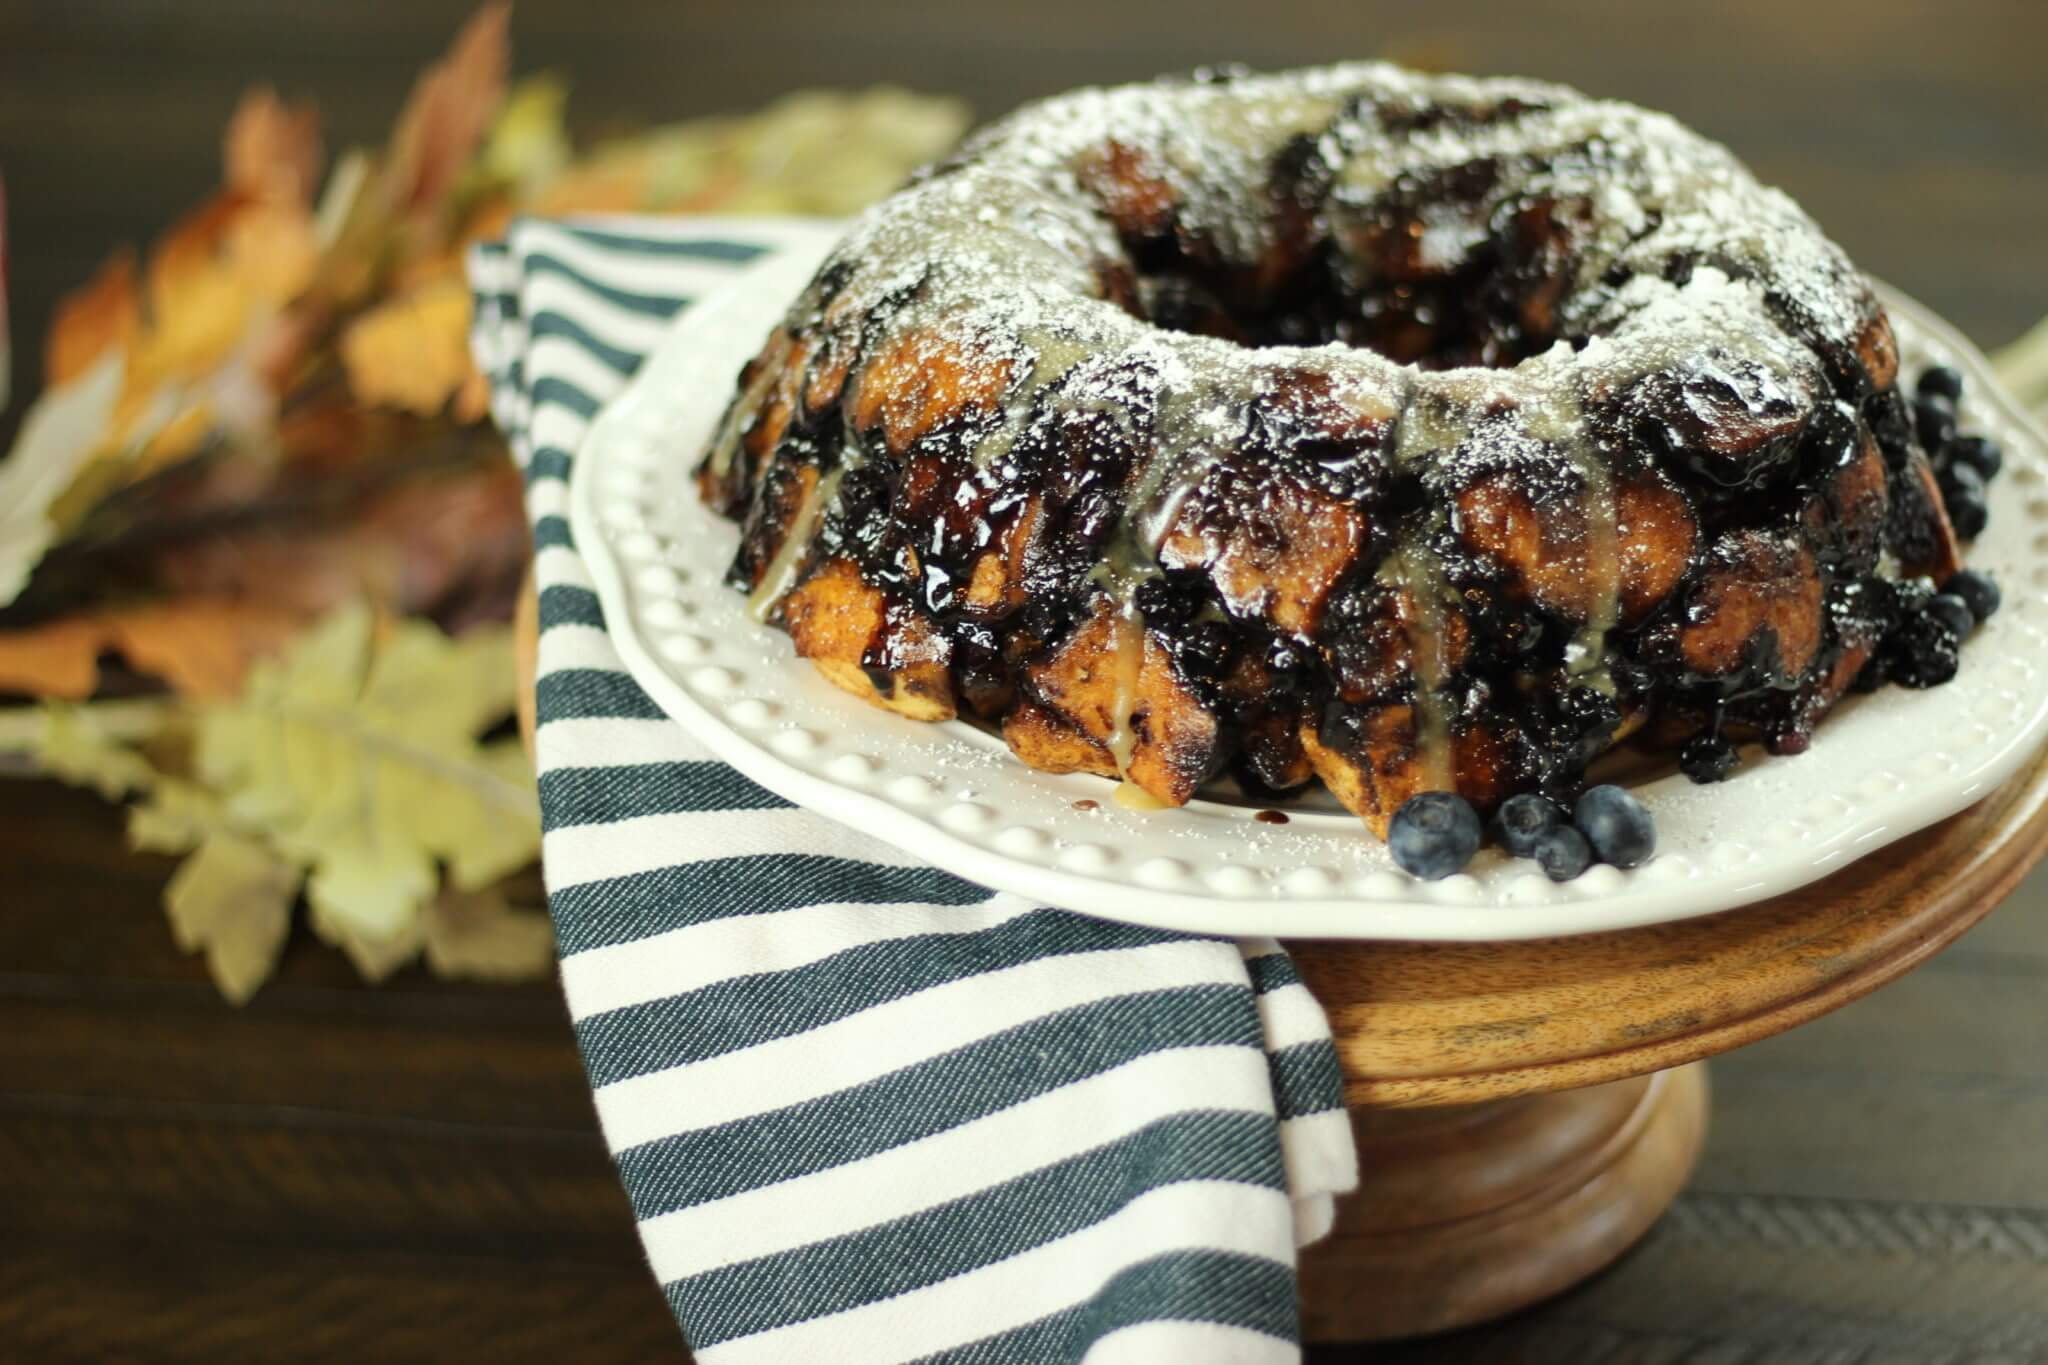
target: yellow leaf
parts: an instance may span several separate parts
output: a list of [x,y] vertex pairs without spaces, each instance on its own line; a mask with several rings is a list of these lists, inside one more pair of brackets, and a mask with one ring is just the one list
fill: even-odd
[[315,225],[309,212],[301,205],[256,204],[235,219],[228,229],[224,249],[229,264],[250,291],[275,307],[296,298],[310,284],[320,255]]
[[256,842],[231,835],[211,834],[180,866],[165,889],[165,905],[177,944],[185,952],[205,951],[209,972],[224,997],[236,1005],[246,1002],[273,971],[289,930],[290,907],[297,893],[300,873]]
[[488,179],[519,187],[535,186],[558,173],[570,160],[571,146],[563,124],[568,84],[558,75],[544,74],[526,78],[513,88],[498,115],[479,158],[480,173]]
[[355,318],[341,337],[341,352],[352,390],[362,403],[387,405],[425,416],[438,415],[475,375],[467,340],[471,314],[469,288],[460,276],[448,276],[428,282]]
[[226,186],[249,196],[310,204],[323,159],[318,112],[309,104],[289,107],[271,87],[261,86],[247,90],[232,116],[224,138],[224,173]]
[[[315,928],[330,941],[350,952],[369,979],[379,979],[409,958],[418,945],[419,914],[439,886],[433,859],[403,831],[390,828],[397,813],[382,803],[369,813],[365,822],[380,827],[377,838],[352,839],[346,831],[324,831],[316,841],[292,841],[313,863],[306,890]],[[387,800],[365,792],[370,800]],[[389,962],[379,968],[365,963]]]
[[161,779],[152,764],[130,745],[156,733],[165,719],[165,710],[156,703],[125,703],[118,712],[100,708],[51,705],[41,708],[30,754],[41,771],[71,785],[90,788],[109,801],[154,788]]
[[218,799],[206,788],[182,779],[159,775],[151,786],[146,797],[128,809],[128,832],[129,846],[137,851],[173,854],[191,851],[211,835],[237,833]]
[[437,976],[500,982],[530,980],[547,974],[554,962],[554,944],[550,924],[545,914],[511,909],[502,894],[491,890],[469,893],[444,892],[430,906],[424,920],[424,946],[426,963]]
[[366,606],[335,611],[278,657],[255,665],[237,702],[207,707],[200,715],[194,753],[197,774],[221,794],[229,820],[266,833],[282,852],[309,865],[307,897],[316,931],[342,948],[372,978],[395,969],[419,950],[422,913],[439,886],[441,863],[465,887],[530,862],[538,851],[539,825],[530,771],[475,738],[510,715],[514,685],[508,632],[497,628],[452,640],[421,620],[397,620],[381,630]]

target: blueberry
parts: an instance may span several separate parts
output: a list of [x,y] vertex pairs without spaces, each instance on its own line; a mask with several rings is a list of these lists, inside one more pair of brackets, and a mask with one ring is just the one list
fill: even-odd
[[1937,482],[1945,500],[1959,493],[1981,497],[1987,491],[1981,474],[1971,466],[1959,464],[1943,468],[1937,475]]
[[1988,524],[1988,503],[1982,477],[1968,465],[1955,465],[1944,471],[1940,480],[1940,489],[1945,508],[1957,537],[1971,541],[1982,534]]
[[1169,574],[1147,579],[1137,584],[1132,602],[1149,623],[1161,625],[1182,625],[1192,619],[1203,602],[1202,581],[1198,575],[1184,574]]
[[2002,449],[1995,441],[1980,435],[1966,435],[1957,437],[1947,448],[1947,458],[1952,468],[1967,467],[1974,470],[1982,480],[1988,483],[2001,471],[2004,457]]
[[1933,366],[1924,371],[1917,380],[1917,391],[1922,394],[1934,394],[1946,398],[1953,404],[1961,399],[1964,381],[1961,373],[1953,368],[1945,366]]
[[1267,689],[1272,695],[1284,697],[1299,691],[1303,685],[1307,659],[1304,649],[1283,637],[1274,636],[1266,648]]
[[1535,848],[1542,836],[1565,823],[1564,811],[1554,802],[1536,793],[1523,793],[1508,798],[1496,812],[1492,830],[1495,841],[1512,856],[1522,858],[1535,856]]
[[1931,453],[1945,448],[1956,436],[1956,414],[1952,402],[1936,394],[1924,394],[1914,403],[1915,423],[1921,445]]
[[1994,578],[1983,571],[1964,569],[1952,575],[1942,591],[1960,598],[1968,607],[1975,620],[1980,623],[1995,614],[2001,604],[2002,594]]
[[1869,658],[1852,682],[1852,688],[1855,692],[1867,694],[1875,692],[1891,681],[1891,662],[1885,653],[1878,651]]
[[1909,688],[1927,688],[1945,683],[1954,677],[1959,667],[1958,638],[1947,622],[1924,610],[1904,619],[1888,639],[1886,645],[1892,679]]
[[1574,809],[1574,823],[1601,860],[1621,868],[1633,867],[1647,860],[1655,849],[1655,830],[1651,817],[1641,803],[1619,786],[1604,784],[1588,789],[1578,800]]
[[1213,678],[1221,676],[1226,670],[1235,643],[1231,630],[1221,622],[1212,620],[1192,624],[1178,639],[1176,656],[1184,672],[1193,677]]
[[1439,880],[1462,870],[1479,848],[1483,832],[1478,815],[1468,801],[1450,792],[1423,792],[1406,800],[1396,811],[1389,826],[1387,844],[1396,864],[1418,879]]
[[1547,831],[1537,842],[1532,855],[1548,878],[1555,882],[1572,881],[1585,872],[1593,860],[1592,851],[1586,837],[1570,826],[1560,826]]
[[1975,627],[1977,618],[1965,600],[1961,596],[1945,592],[1934,597],[1927,606],[1927,612],[1945,624],[1959,641],[1967,637]]
[[1738,755],[1734,746],[1718,734],[1702,733],[1687,741],[1680,751],[1679,763],[1682,772],[1696,784],[1709,784],[1724,780],[1737,767]]

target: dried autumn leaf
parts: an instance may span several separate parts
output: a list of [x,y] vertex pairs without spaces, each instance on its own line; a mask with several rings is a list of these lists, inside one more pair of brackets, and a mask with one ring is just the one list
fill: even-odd
[[420,912],[439,887],[441,861],[462,886],[478,886],[529,862],[538,850],[539,826],[530,770],[512,768],[496,746],[480,746],[475,737],[511,713],[513,683],[509,634],[500,628],[450,640],[426,622],[401,620],[379,631],[366,607],[344,608],[298,639],[280,658],[257,663],[236,703],[205,708],[198,723],[194,755],[198,776],[221,794],[230,820],[269,832],[278,848],[311,867],[306,889],[316,931],[345,950],[372,977],[393,968],[417,950]]
[[477,161],[478,171],[486,179],[526,190],[559,174],[571,159],[572,148],[563,123],[569,85],[558,75],[544,74],[521,80],[506,98]]
[[224,138],[225,187],[249,196],[309,205],[318,182],[323,156],[318,112],[311,104],[287,105],[270,86],[259,86],[246,91],[232,116]]
[[166,911],[178,946],[185,952],[205,951],[208,969],[220,992],[233,1004],[245,1003],[273,971],[289,930],[291,906],[298,892],[300,871],[255,841],[226,833],[209,835],[175,872],[165,891]]
[[222,698],[234,696],[251,661],[280,648],[303,621],[298,614],[261,603],[199,597],[101,611],[0,634],[0,689],[74,701],[91,696],[99,684],[98,658],[106,652],[119,653],[139,672],[162,678],[177,692],[194,698]]
[[109,258],[90,282],[66,295],[57,306],[45,346],[45,382],[51,388],[60,387],[79,377],[112,349],[129,350],[140,328],[140,300],[136,261],[132,250],[123,249]]
[[356,918],[335,909],[326,900],[315,897],[309,883],[308,892],[308,923],[323,941],[343,952],[364,979],[373,983],[380,982],[418,957],[424,940],[424,926],[419,914],[402,921],[383,934],[372,933]]
[[247,201],[226,191],[186,217],[160,238],[150,255],[145,271],[148,325],[138,349],[136,379],[199,375],[222,363],[246,333],[254,297],[225,250],[229,237]]
[[436,415],[455,400],[455,420],[467,422],[482,416],[485,394],[468,349],[467,336],[471,313],[468,288],[459,274],[429,282],[354,319],[341,338],[341,352],[353,393],[362,403],[387,405],[422,415]]
[[26,414],[13,450],[0,463],[0,607],[12,602],[26,585],[30,572],[61,530],[50,514],[50,507],[98,455],[121,394],[126,368],[123,351],[109,348],[92,366],[69,382],[46,390]]
[[383,176],[383,192],[389,211],[402,217],[421,218],[437,213],[476,152],[504,97],[510,66],[509,3],[496,0],[481,7],[458,34],[447,56],[427,69],[417,81],[396,124]]
[[159,774],[143,798],[128,810],[128,836],[130,847],[138,851],[173,854],[189,852],[211,835],[242,833],[234,828],[220,800],[206,788],[186,780]]
[[110,801],[155,787],[161,778],[152,764],[131,745],[151,736],[164,724],[168,711],[159,702],[117,703],[102,707],[48,706],[39,709],[29,750],[38,770],[70,785],[89,788]]
[[268,604],[310,619],[359,597],[401,614],[433,613],[439,620],[475,620],[473,612],[507,600],[528,556],[530,540],[522,510],[520,477],[508,459],[492,458],[473,466],[409,479],[354,506],[340,520],[251,526],[168,548],[150,562],[151,579],[162,590],[178,596],[229,597]]
[[224,253],[240,280],[257,298],[279,306],[298,296],[310,283],[318,262],[319,252],[315,227],[309,212],[297,205],[282,206],[258,202],[250,206],[228,226]]
[[546,974],[554,963],[554,940],[546,914],[513,909],[498,891],[460,892],[444,892],[428,907],[424,919],[423,945],[426,963],[438,976],[498,982],[528,981]]

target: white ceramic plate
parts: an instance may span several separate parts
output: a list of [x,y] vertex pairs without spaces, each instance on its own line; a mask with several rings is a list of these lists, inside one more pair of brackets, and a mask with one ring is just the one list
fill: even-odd
[[1602,866],[1567,884],[1552,884],[1530,863],[1485,850],[1462,875],[1427,884],[1394,870],[1382,844],[1323,793],[1288,806],[1284,825],[1228,795],[1146,814],[1115,805],[1108,780],[1038,773],[1013,760],[998,737],[965,722],[920,724],[867,705],[823,681],[780,631],[753,623],[722,580],[738,531],[699,503],[689,476],[743,364],[809,277],[834,235],[821,229],[815,242],[773,258],[685,314],[626,391],[599,416],[575,465],[571,510],[576,543],[589,561],[617,648],[647,693],[720,757],[775,792],[976,882],[1100,916],[1201,933],[1424,940],[1500,940],[1610,930],[1735,908],[1816,880],[1873,849],[1960,810],[2004,780],[2041,743],[2048,719],[2048,440],[1996,386],[1980,353],[1925,309],[1886,289],[1907,372],[1946,362],[1968,375],[1964,425],[2000,440],[2008,453],[1990,528],[1969,559],[1999,576],[2007,605],[1966,646],[1958,678],[1924,693],[1892,688],[1848,701],[1823,723],[1807,755],[1781,759],[1750,753],[1730,781],[1699,788],[1673,772],[1634,787],[1657,821],[1659,855],[1631,872]]

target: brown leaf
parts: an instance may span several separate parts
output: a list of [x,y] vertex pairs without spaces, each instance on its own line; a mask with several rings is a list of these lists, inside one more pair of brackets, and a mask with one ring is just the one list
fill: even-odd
[[247,90],[231,119],[224,138],[225,187],[248,196],[304,205],[310,204],[324,159],[317,109],[308,103],[290,107],[267,85]]
[[91,696],[99,684],[98,657],[107,652],[122,654],[136,670],[159,677],[181,694],[205,699],[235,696],[249,663],[280,648],[304,619],[297,614],[261,604],[202,598],[102,611],[0,634],[0,689],[74,701]]
[[90,282],[66,295],[58,304],[46,343],[45,370],[47,387],[56,388],[81,375],[112,347],[131,347],[140,325],[140,300],[134,251],[124,249],[112,255]]
[[[518,577],[527,556],[529,539],[521,503],[521,481],[509,459],[493,458],[472,467],[421,475],[350,506],[339,522],[264,524],[189,540],[154,557],[149,568],[155,587],[176,597],[224,598],[263,603],[300,616],[316,615],[361,596],[402,614],[437,612],[474,595],[497,599]],[[375,439],[373,424],[363,439]]]
[[510,7],[507,0],[494,0],[480,8],[457,36],[447,56],[421,74],[396,125],[384,176],[386,202],[392,212],[412,218],[436,213],[478,149],[504,97],[510,64],[509,27]]
[[545,975],[554,963],[554,942],[547,917],[540,912],[512,910],[501,893],[489,890],[472,893],[445,890],[427,909],[423,926],[426,963],[437,976],[499,982],[530,980]]

